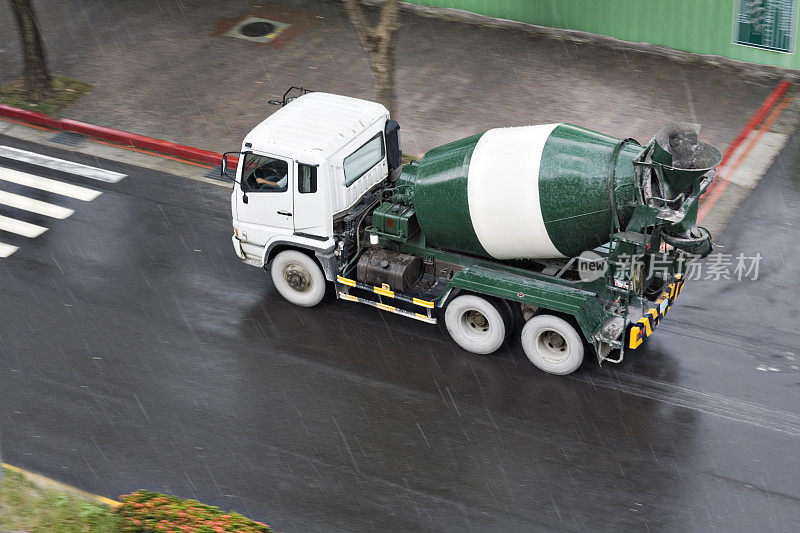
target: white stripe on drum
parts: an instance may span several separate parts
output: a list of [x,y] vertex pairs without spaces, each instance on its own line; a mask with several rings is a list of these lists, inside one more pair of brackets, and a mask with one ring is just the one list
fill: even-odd
[[471,158],[468,176],[468,201],[470,214],[474,229],[481,244],[492,257],[499,259],[530,258],[557,258],[564,257],[552,243],[544,224],[539,195],[539,173],[542,154],[545,144],[552,132],[559,124],[540,125],[489,130],[479,139]]

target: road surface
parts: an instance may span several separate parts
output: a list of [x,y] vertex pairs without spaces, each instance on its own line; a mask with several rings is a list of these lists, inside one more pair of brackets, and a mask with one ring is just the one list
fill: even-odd
[[718,241],[726,254],[762,254],[758,280],[690,281],[665,322],[639,351],[619,366],[591,363],[569,378],[546,375],[528,363],[518,345],[503,348],[497,356],[478,356],[461,351],[436,327],[333,299],[314,309],[297,309],[281,299],[263,271],[240,263],[230,245],[229,188],[0,136],[0,145],[101,169],[93,178],[43,166],[40,156],[29,162],[1,157],[0,193],[0,353],[0,434],[4,461],[110,497],[142,488],[175,494],[238,511],[287,532],[336,531],[788,531],[800,529],[800,338],[796,326],[800,256],[795,240],[800,224],[800,160],[795,136]]

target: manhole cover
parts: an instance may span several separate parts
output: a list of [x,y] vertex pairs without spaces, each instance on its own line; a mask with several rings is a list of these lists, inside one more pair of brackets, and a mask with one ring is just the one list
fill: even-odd
[[263,18],[250,16],[252,17],[246,17],[236,23],[227,31],[223,34],[228,36],[260,43],[268,43],[277,37],[285,30],[291,26],[291,24]]
[[[235,17],[222,19],[217,22],[217,29],[210,35],[215,36],[222,35],[252,42],[261,45],[268,45],[277,49],[285,45],[314,24],[315,20],[324,18],[320,16],[284,6],[275,6],[268,4],[251,6]],[[293,2],[281,2],[285,4],[290,4]]]
[[275,25],[266,21],[260,21],[256,22],[251,22],[239,28],[241,34],[247,37],[263,37],[268,35],[275,29]]

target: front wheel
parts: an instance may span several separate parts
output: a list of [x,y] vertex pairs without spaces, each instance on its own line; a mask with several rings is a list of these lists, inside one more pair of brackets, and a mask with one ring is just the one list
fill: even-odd
[[450,302],[445,310],[445,325],[452,339],[465,350],[479,354],[490,354],[499,349],[506,337],[506,323],[500,311],[492,303],[485,299],[474,295],[463,295],[457,297]]
[[310,307],[317,305],[323,299],[326,289],[326,281],[322,271],[316,261],[304,253],[294,250],[286,250],[277,254],[272,261],[270,271],[273,283],[280,294],[289,302],[299,306]]
[[579,368],[583,360],[584,354],[584,345],[581,337],[572,325],[565,320],[553,315],[544,314],[534,316],[524,325],[521,335],[521,342],[526,355],[531,362],[540,369],[552,374],[563,375],[570,374]]

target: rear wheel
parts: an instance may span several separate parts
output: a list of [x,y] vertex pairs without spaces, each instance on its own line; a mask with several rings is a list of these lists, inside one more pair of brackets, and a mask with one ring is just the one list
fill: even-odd
[[506,334],[506,323],[500,311],[492,303],[485,299],[474,295],[464,295],[457,297],[450,302],[445,310],[445,325],[452,339],[460,346],[470,352],[480,354],[489,354],[495,352],[504,342]]
[[321,269],[315,260],[303,253],[295,250],[285,250],[276,255],[271,264],[270,271],[273,282],[279,293],[288,301],[298,306],[309,307],[317,305],[324,298],[326,287],[326,281]]
[[545,314],[535,316],[528,321],[522,329],[521,340],[523,348],[529,360],[540,369],[553,374],[563,375],[571,373],[578,369],[583,361],[584,353],[584,346],[581,336],[569,322],[557,316]]

